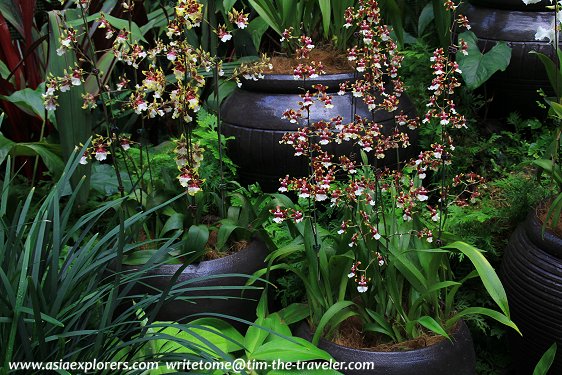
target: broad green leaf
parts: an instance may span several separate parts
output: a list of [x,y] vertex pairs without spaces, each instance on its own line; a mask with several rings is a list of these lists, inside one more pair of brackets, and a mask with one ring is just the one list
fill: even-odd
[[[92,163],[91,172],[90,185],[92,189],[106,196],[111,196],[117,194],[119,191],[119,186],[114,167],[108,164]],[[129,175],[125,172],[120,172],[124,187],[126,191],[130,191],[132,188],[132,183]]]
[[260,348],[269,334],[269,332],[259,327],[264,325],[265,318],[261,317],[256,320],[255,325],[250,326],[247,331],[244,341],[244,346],[247,353],[252,353],[259,348]]
[[247,28],[247,31],[250,35],[255,48],[259,51],[262,38],[265,33],[269,27],[268,22],[264,18],[260,17],[256,17],[250,22]]
[[230,11],[236,2],[238,0],[223,0],[223,6],[226,13],[230,12]]
[[61,151],[59,146],[45,142],[16,143],[1,135],[0,136],[0,165],[4,161],[7,155],[16,156],[40,156],[43,161],[51,173],[52,173],[56,176],[60,176],[65,166],[63,161],[60,155]]
[[458,250],[468,257],[474,266],[486,290],[490,296],[496,303],[505,315],[509,318],[509,308],[506,294],[502,284],[497,274],[480,250],[463,242],[455,242],[450,245],[444,247],[445,249]]
[[533,375],[547,375],[548,372],[554,360],[557,350],[557,345],[555,341],[550,347],[543,355],[537,364],[533,372]]
[[218,231],[216,247],[219,251],[224,249],[233,232],[238,229],[245,229],[237,225],[230,223],[222,223]]
[[[82,109],[83,101],[81,95],[83,92],[83,87],[73,87],[68,91],[63,93],[59,93],[58,98],[59,106],[55,112],[57,129],[59,134],[60,142],[62,149],[63,160],[68,162],[76,147],[87,142],[92,133],[92,127],[93,117],[86,111]],[[48,26],[49,34],[49,49],[47,69],[47,74],[60,77],[65,75],[65,71],[71,70],[77,63],[76,56],[72,53],[66,53],[62,56],[58,56],[56,51],[61,35],[61,31],[64,27],[61,17],[61,12],[55,11],[49,11],[48,16],[49,22]],[[73,174],[71,180],[74,189],[80,182],[81,178],[85,175],[89,177],[91,164],[78,167],[78,173]],[[89,178],[87,178],[83,184],[78,194],[78,199],[79,203],[85,203],[89,192]],[[79,17],[78,13],[68,9],[64,13],[67,20],[77,19]]]
[[469,89],[475,89],[479,87],[489,79],[492,75],[498,71],[504,71],[510,63],[511,55],[511,48],[504,42],[498,42],[491,50],[484,54],[479,49],[477,45],[477,37],[473,32],[467,31],[459,35],[459,40],[464,40],[468,45],[468,55],[464,55],[461,51],[457,52],[457,61],[462,72],[462,76],[466,83]]
[[186,235],[185,241],[184,253],[191,252],[198,254],[202,253],[208,240],[209,236],[209,231],[207,225],[192,225],[189,229]]
[[418,25],[417,36],[419,37],[423,36],[423,34],[427,27],[434,19],[434,13],[433,8],[431,3],[427,3],[425,7],[422,10],[419,17],[418,21]]
[[125,29],[130,31],[133,39],[133,41],[140,41],[147,42],[143,35],[142,31],[137,24],[133,20],[129,27],[129,20],[118,18],[105,13],[105,17],[109,23],[113,26],[118,29]]
[[282,357],[283,361],[290,362],[305,361],[318,359],[329,360],[332,358],[329,354],[313,345],[311,343],[304,339],[292,336],[291,341],[287,340],[276,340],[265,343],[257,348],[251,355],[250,358],[252,359],[264,361],[274,361]]
[[0,98],[12,103],[26,113],[32,116],[35,116],[43,120],[45,119],[45,107],[43,103],[42,95],[45,91],[45,84],[43,83],[34,90],[30,88],[26,88],[22,90],[15,92],[8,96],[0,96]]
[[[201,318],[190,322],[190,325],[197,326],[204,326],[218,330],[221,334],[221,336],[215,335],[209,335],[206,333],[201,332],[208,340],[210,336],[214,337],[210,340],[217,340],[213,342],[218,346],[227,343],[225,350],[226,352],[230,352],[242,349],[242,344],[244,341],[244,337],[230,324],[224,320],[216,318]],[[227,338],[233,341],[229,341],[225,340],[226,337]]]
[[450,338],[446,331],[443,328],[435,319],[429,316],[423,316],[418,319],[417,320],[418,323],[428,329],[437,334],[445,337],[450,340]]
[[183,228],[184,219],[184,215],[180,213],[175,213],[167,219],[161,231],[160,230],[160,235],[161,237],[165,235],[167,233],[173,230],[182,230]]
[[[562,119],[562,104],[552,100],[547,100],[548,103],[554,111],[556,115],[559,119]],[[562,77],[561,78],[562,80]]]
[[277,314],[282,318],[283,322],[289,325],[300,321],[308,317],[310,312],[308,306],[309,305],[298,303],[294,303],[277,312]]

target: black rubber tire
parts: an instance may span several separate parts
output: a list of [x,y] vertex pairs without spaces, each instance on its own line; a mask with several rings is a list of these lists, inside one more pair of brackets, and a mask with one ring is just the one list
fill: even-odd
[[[343,371],[347,375],[437,375],[474,375],[476,362],[474,349],[471,335],[465,323],[461,321],[452,337],[452,342],[445,339],[434,345],[419,349],[409,351],[391,352],[378,352],[349,348],[321,339],[319,347],[329,353],[336,361],[347,363],[353,362],[358,363],[372,363],[372,368],[364,370]],[[302,323],[297,329],[297,335],[306,339],[311,340],[311,333],[307,323]]]
[[[302,81],[294,80],[291,75],[266,75],[264,79],[256,81],[245,81],[242,88],[234,91],[222,106],[222,134],[236,138],[228,144],[228,156],[238,165],[240,180],[243,185],[259,182],[265,192],[275,192],[279,186],[279,179],[288,175],[292,177],[302,177],[309,174],[307,160],[303,157],[294,157],[294,150],[291,146],[278,144],[284,133],[297,130],[298,126],[281,118],[284,111],[291,108],[298,108],[299,94],[303,93]],[[311,112],[311,121],[327,120],[338,115],[344,116],[344,123],[352,118],[353,99],[350,92],[343,96],[333,95],[333,108],[329,110],[319,106],[313,106]],[[329,87],[328,91],[333,93],[338,91],[340,82],[354,79],[352,74],[321,75],[318,79],[307,81],[306,89],[310,89],[312,85],[319,83]],[[416,156],[419,149],[417,145],[417,132],[409,131],[411,146],[400,150],[400,162]],[[380,111],[375,113],[375,120],[384,126],[383,133],[389,134],[394,128],[394,119],[390,113]],[[344,142],[340,145],[330,144],[323,148],[334,155],[348,155],[356,151],[350,142]],[[407,96],[403,94],[398,112],[403,112],[410,116],[415,116],[415,109]],[[379,166],[395,166],[398,160],[395,150],[390,150],[384,159],[379,162]],[[357,108],[357,114],[368,118],[372,116],[364,104],[359,98]]]
[[[559,347],[562,347],[562,239],[547,230],[542,237],[542,226],[534,210],[529,215],[526,221],[520,224],[511,237],[507,246],[502,263],[500,275],[508,297],[512,319],[518,326],[524,336],[513,334],[512,345],[512,356],[514,361],[515,374],[531,374],[536,364],[547,349],[556,341]],[[549,374],[562,374],[562,351],[559,350]]]

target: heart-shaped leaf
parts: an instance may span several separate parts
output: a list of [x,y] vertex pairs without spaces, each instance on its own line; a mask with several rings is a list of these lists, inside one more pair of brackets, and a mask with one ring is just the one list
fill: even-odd
[[473,32],[467,31],[459,35],[459,40],[463,40],[468,44],[467,56],[461,50],[456,54],[457,61],[462,72],[462,76],[466,84],[469,89],[475,89],[479,87],[489,79],[492,75],[498,71],[504,71],[510,63],[511,55],[511,48],[504,42],[498,42],[491,50],[484,54],[479,49],[477,43],[477,37]]

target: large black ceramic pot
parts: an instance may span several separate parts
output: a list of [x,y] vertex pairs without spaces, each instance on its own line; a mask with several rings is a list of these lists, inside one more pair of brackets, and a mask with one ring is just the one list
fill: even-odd
[[[562,345],[562,239],[548,230],[542,236],[542,224],[539,220],[534,210],[512,235],[505,251],[500,274],[509,300],[511,317],[520,329],[523,336],[514,336],[510,341],[513,345],[512,349],[516,374],[531,374],[534,367],[544,352],[556,341],[560,349]],[[558,350],[558,354],[551,369],[551,374],[562,374],[562,351]]]
[[[451,341],[445,339],[433,345],[415,350],[394,352],[377,352],[346,347],[321,339],[318,346],[327,352],[338,362],[355,366],[355,364],[364,364],[369,368],[360,370],[347,370],[342,372],[347,375],[427,375],[474,375],[476,362],[472,339],[469,331],[465,323],[461,321],[456,330],[451,336]],[[297,332],[299,336],[310,340],[311,334],[307,323],[299,325]]]
[[525,5],[525,3],[521,0],[470,0],[470,2],[474,4],[479,5],[490,8],[527,11],[536,10],[545,10],[545,6],[552,5],[550,0],[542,0],[534,4]]
[[[516,111],[526,116],[544,116],[547,112],[536,105],[536,101],[542,101],[536,90],[542,89],[549,93],[551,89],[545,69],[539,59],[530,51],[537,51],[551,57],[555,55],[554,49],[548,40],[536,41],[535,35],[539,26],[549,28],[553,22],[553,11],[540,11],[518,7],[513,9],[502,9],[486,6],[466,4],[461,11],[470,21],[471,29],[478,38],[478,43],[481,50],[488,51],[495,46],[498,41],[506,41],[512,49],[511,61],[507,69],[503,72],[497,72],[485,85],[487,98],[493,98],[489,108],[489,115],[496,117],[502,117],[507,115],[511,112]],[[508,0],[500,2],[508,5]]]
[[[351,121],[354,111],[354,100],[351,93],[340,96],[335,94],[339,89],[339,84],[346,81],[353,81],[353,74],[327,74],[315,79],[309,79],[304,86],[302,80],[294,80],[292,75],[268,75],[257,81],[244,81],[242,87],[234,91],[222,106],[222,131],[224,135],[236,138],[228,144],[228,155],[238,165],[241,184],[259,182],[265,192],[275,192],[279,186],[279,179],[288,175],[292,177],[302,177],[308,174],[308,164],[306,158],[294,156],[294,150],[291,146],[278,144],[285,132],[295,131],[299,126],[281,118],[286,109],[298,109],[299,96],[305,89],[313,91],[312,85],[322,84],[328,87],[328,92],[333,94],[333,109],[327,109],[319,105],[312,105],[311,121],[328,120],[339,115],[344,118],[344,123]],[[383,111],[377,111],[373,119],[383,126],[383,133],[390,134],[395,127],[393,114]],[[401,161],[417,156],[417,132],[409,131],[411,146],[400,150],[399,157]],[[337,156],[350,154],[355,151],[351,142],[343,142],[340,146],[332,143],[324,147],[326,151]],[[403,112],[411,117],[416,113],[407,95],[402,95],[400,107],[396,114]],[[396,150],[390,150],[379,164],[391,167],[397,164]],[[356,114],[371,119],[371,114],[361,99],[356,99]]]
[[[263,290],[255,289],[229,289],[229,287],[240,287],[246,284],[249,278],[237,276],[215,277],[220,275],[233,274],[251,275],[266,266],[265,259],[268,254],[268,250],[262,241],[254,239],[247,247],[231,255],[221,258],[202,262],[187,266],[178,277],[176,283],[194,280],[188,284],[182,285],[182,288],[212,287],[214,290],[195,290],[182,294],[186,297],[190,297],[190,302],[173,299],[165,303],[157,314],[157,319],[163,321],[176,321],[185,322],[202,316],[188,317],[193,314],[206,313],[219,313],[252,321],[256,320],[256,307]],[[154,295],[158,291],[162,291],[169,287],[172,277],[179,269],[181,265],[161,265],[147,271],[141,283],[137,282],[131,291],[131,295]],[[122,265],[122,272],[138,271],[140,267]]]

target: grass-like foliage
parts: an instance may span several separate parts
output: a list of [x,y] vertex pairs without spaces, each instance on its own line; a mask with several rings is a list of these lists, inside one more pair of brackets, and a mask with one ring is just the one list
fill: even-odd
[[[62,176],[37,208],[33,206],[34,189],[12,210],[8,210],[8,197],[13,178],[9,159],[5,171],[0,202],[0,334],[2,341],[0,348],[0,373],[9,373],[9,363],[13,361],[108,361],[159,360],[182,359],[224,360],[228,356],[218,348],[213,352],[203,348],[196,324],[183,324],[154,322],[159,309],[165,308],[165,302],[177,298],[189,301],[190,281],[176,283],[167,290],[150,295],[132,295],[131,291],[134,284],[142,281],[147,269],[157,266],[164,254],[172,250],[181,232],[175,233],[169,238],[132,244],[128,241],[131,230],[159,206],[125,218],[122,207],[123,199],[109,201],[76,220],[71,219],[79,186],[68,196],[69,182],[79,162],[84,149],[75,151]],[[154,254],[140,270],[130,273],[119,272],[122,256],[140,246],[157,246]],[[99,219],[106,214],[120,215],[119,224],[100,233],[92,233]],[[112,263],[113,272],[107,271]],[[163,345],[171,341],[175,345]]]

